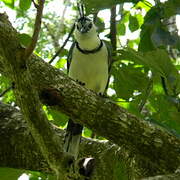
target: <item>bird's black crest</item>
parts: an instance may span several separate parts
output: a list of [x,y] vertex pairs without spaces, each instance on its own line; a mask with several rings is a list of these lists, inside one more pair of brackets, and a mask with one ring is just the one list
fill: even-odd
[[85,14],[85,8],[83,4],[77,3],[77,7],[79,12],[79,17],[77,21],[78,22],[82,22],[91,21],[91,19],[87,18],[87,16]]
[[84,18],[85,16],[85,8],[83,4],[77,3],[77,6],[79,13],[80,18]]

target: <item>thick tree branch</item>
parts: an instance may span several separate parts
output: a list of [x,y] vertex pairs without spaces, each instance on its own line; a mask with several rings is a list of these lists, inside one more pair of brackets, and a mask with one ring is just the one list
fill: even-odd
[[[0,102],[0,166],[24,169],[44,172],[45,173],[53,173],[49,166],[47,162],[41,154],[41,152],[39,148],[32,137],[28,128],[27,124],[19,110],[15,108]],[[119,171],[125,175],[129,177],[137,177],[132,172],[128,171],[124,171],[124,168],[129,169],[134,169],[130,160],[128,153],[121,148],[107,141],[100,141],[83,138],[80,147],[80,154],[81,158],[91,156],[95,157],[96,161],[96,167],[92,177],[93,180],[102,180],[118,179],[118,174],[115,172]],[[60,138],[60,144],[63,144],[64,136],[64,131],[58,128],[53,126],[54,131]],[[108,165],[111,164],[111,167]]]
[[180,178],[180,173],[173,173],[175,174],[161,175],[156,176],[152,177],[149,177],[141,179],[142,180],[179,180]]
[[[39,0],[38,3],[37,9],[37,13],[34,27],[34,30],[31,43],[30,44],[26,49],[25,52],[24,59],[28,59],[31,54],[32,54],[34,49],[35,49],[39,34],[41,26],[41,22],[43,9],[45,0]],[[35,5],[34,1],[33,2]]]
[[[46,63],[36,56],[32,56],[28,66],[34,84],[34,88],[36,88],[42,100],[53,108],[59,109],[80,123],[88,127],[100,135],[110,140],[114,143],[120,146],[123,146],[133,154],[137,156],[139,160],[138,164],[144,169],[146,175],[151,176],[159,174],[163,174],[172,173],[176,170],[180,163],[180,140],[162,128],[134,116],[122,108],[111,102],[110,100],[100,97],[93,92],[79,85],[74,81],[68,77],[62,72]],[[3,57],[3,64],[5,73],[11,76],[4,59],[11,55],[13,59],[14,51],[18,49],[17,43],[16,32],[11,28],[7,28],[11,25],[7,25],[5,29],[0,22],[0,34],[4,34],[0,38],[0,42],[5,44],[4,46],[0,46],[0,53]],[[10,38],[12,43],[7,43]],[[14,36],[8,36],[12,33]],[[14,50],[12,54],[10,50]],[[7,56],[3,56],[4,53]]]

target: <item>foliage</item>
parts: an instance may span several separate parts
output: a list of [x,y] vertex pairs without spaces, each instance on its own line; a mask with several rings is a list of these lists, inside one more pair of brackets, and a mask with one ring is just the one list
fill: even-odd
[[[169,0],[164,3],[158,3],[154,6],[149,2],[145,0],[117,0],[110,1],[106,0],[82,0],[86,6],[87,14],[89,14],[109,8],[113,5],[117,5],[117,28],[117,32],[116,36],[118,40],[117,49],[117,55],[114,57],[115,61],[112,67],[112,80],[109,86],[113,91],[109,96],[121,106],[125,108],[130,112],[144,119],[160,125],[177,135],[180,134],[180,123],[179,119],[180,115],[180,77],[179,73],[180,67],[180,58],[178,57],[180,49],[180,39],[176,30],[172,30],[173,24],[169,23],[169,19],[180,12],[180,0]],[[45,12],[42,25],[42,29],[36,49],[35,53],[41,56],[48,61],[52,58],[64,41],[64,37],[67,36],[76,17],[76,5],[70,0],[63,5],[70,10],[73,16],[66,18],[65,15],[60,16],[56,13],[50,10]],[[0,7],[8,7],[14,10],[16,13],[17,30],[20,32],[19,37],[20,42],[23,47],[27,46],[30,42],[33,30],[35,9],[31,0],[1,0]],[[68,117],[47,107],[44,108],[48,116],[49,120],[58,126],[65,127]],[[63,50],[53,63],[54,66],[66,72],[66,59],[70,42]],[[105,17],[98,17],[96,23],[99,32],[105,32],[105,36],[109,31],[109,26]],[[0,74],[0,93],[7,89],[11,84],[7,78]],[[0,98],[4,102],[16,105],[12,91],[10,91]],[[84,128],[84,136],[88,137],[92,136],[91,130]],[[129,34],[140,32],[138,38],[129,38]],[[53,0],[47,0],[45,6],[49,7]],[[125,37],[127,41],[124,48],[121,42]],[[119,3],[122,7],[128,4],[130,9],[120,8]],[[0,170],[0,178],[2,175],[2,170]],[[17,178],[18,175],[13,176]],[[100,139],[101,137],[96,137]]]

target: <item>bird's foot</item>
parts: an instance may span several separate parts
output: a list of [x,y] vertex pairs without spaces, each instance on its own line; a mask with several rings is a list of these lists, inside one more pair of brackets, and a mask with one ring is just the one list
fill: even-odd
[[100,92],[99,94],[98,92],[98,95],[104,98],[108,98],[107,97],[104,93]]
[[77,83],[83,86],[85,86],[85,83],[81,81],[77,80],[76,81]]

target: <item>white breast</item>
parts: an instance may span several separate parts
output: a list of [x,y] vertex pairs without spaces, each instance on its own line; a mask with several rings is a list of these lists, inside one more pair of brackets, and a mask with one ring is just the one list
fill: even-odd
[[86,87],[99,93],[99,92],[103,93],[105,89],[108,79],[108,53],[105,44],[103,44],[103,47],[98,52],[90,54],[84,54],[79,51],[76,47],[74,48],[73,53],[72,59],[69,71],[69,76],[75,80],[81,81],[81,82],[85,83],[85,87]]

